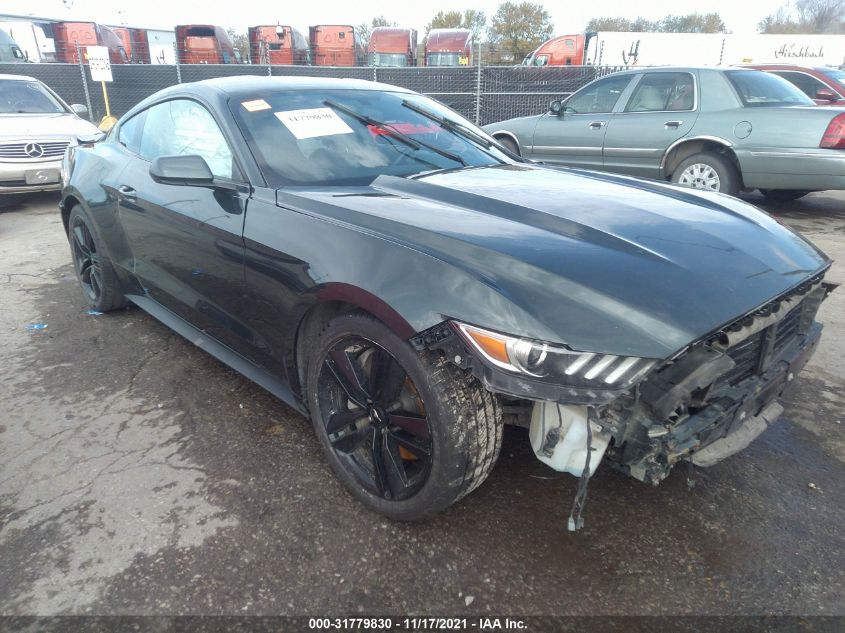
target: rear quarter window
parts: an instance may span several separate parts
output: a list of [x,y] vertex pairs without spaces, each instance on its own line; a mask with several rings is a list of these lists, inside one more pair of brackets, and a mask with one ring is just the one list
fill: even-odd
[[743,70],[727,71],[726,76],[736,91],[744,107],[777,107],[803,105],[815,106],[815,102],[808,97],[799,89],[788,81],[772,74],[760,71]]

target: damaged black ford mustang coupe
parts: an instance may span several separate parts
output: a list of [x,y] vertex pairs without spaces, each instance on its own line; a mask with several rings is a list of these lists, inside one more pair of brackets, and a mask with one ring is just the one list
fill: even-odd
[[707,466],[739,450],[779,417],[778,397],[814,351],[822,327],[813,319],[830,286],[822,281],[831,261],[802,237],[750,205],[726,196],[624,177],[524,163],[476,126],[429,98],[394,87],[364,81],[243,77],[172,86],[129,110],[105,140],[69,151],[63,166],[62,214],[80,283],[91,307],[108,312],[132,302],[311,418],[333,470],[355,497],[391,518],[411,520],[442,510],[480,485],[498,457],[504,422],[527,426],[536,456],[553,468],[582,478],[570,526],[577,528],[587,480],[602,459],[641,481],[657,483],[681,460]]

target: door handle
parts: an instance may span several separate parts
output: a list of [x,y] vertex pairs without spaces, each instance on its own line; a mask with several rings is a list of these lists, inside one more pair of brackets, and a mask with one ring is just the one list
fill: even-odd
[[600,128],[604,126],[606,122],[604,121],[593,121],[589,123],[589,127],[592,128],[596,129]]
[[676,128],[680,127],[683,123],[683,121],[668,121],[664,123],[664,126],[668,128]]
[[137,193],[135,189],[127,185],[121,185],[118,187],[119,197],[123,199],[133,200],[137,198]]

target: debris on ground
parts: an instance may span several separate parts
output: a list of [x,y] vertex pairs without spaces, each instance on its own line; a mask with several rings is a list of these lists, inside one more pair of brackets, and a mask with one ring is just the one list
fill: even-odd
[[29,324],[25,326],[25,329],[32,331],[41,330],[48,328],[48,324],[44,323],[32,323],[34,324]]

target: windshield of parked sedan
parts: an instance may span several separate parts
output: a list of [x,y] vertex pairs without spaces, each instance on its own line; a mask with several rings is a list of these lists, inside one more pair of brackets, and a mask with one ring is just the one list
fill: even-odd
[[62,113],[67,112],[62,105],[40,82],[15,80],[0,80],[0,114],[11,114],[24,113],[28,114],[47,113]]
[[807,105],[816,105],[813,101],[799,89],[788,81],[772,74],[759,71],[736,70],[738,71],[727,71],[726,75],[736,90],[743,104],[747,107],[769,107]]
[[[380,175],[406,176],[428,171],[507,163],[504,153],[477,141],[489,139],[488,135],[453,111],[428,98],[415,94],[369,90],[303,90],[262,94],[230,101],[230,108],[253,154],[270,186],[339,185],[367,185]],[[466,127],[480,139],[448,129],[408,105],[420,108],[438,117],[445,117]]]

